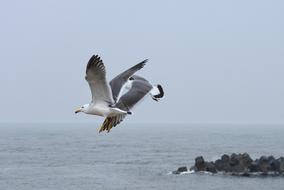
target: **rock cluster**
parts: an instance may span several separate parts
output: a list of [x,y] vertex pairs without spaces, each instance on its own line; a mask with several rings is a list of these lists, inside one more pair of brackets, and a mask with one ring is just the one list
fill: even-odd
[[[195,165],[190,168],[190,171],[201,172],[209,172],[214,174],[219,172],[234,175],[240,176],[261,175],[274,175],[272,176],[284,175],[284,156],[277,159],[272,156],[261,156],[260,158],[253,160],[248,153],[238,154],[234,153],[230,155],[230,156],[226,154],[222,155],[222,157],[213,162],[213,161],[209,162],[204,160],[203,156],[199,156],[195,158]],[[172,173],[179,174],[183,172],[188,171],[187,167],[182,167]]]

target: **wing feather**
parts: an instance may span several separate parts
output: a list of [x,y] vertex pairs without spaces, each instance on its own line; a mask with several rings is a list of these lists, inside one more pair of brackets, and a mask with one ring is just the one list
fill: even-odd
[[104,121],[102,125],[99,130],[99,132],[105,131],[109,132],[112,128],[116,126],[123,121],[123,120],[126,116],[126,114],[120,114],[122,115],[118,115],[113,117],[107,117]]
[[101,103],[113,104],[114,102],[113,98],[112,97],[111,89],[106,79],[106,70],[104,65],[101,59],[98,55],[93,55],[90,59],[87,65],[86,70],[86,74],[85,78],[89,84],[92,95],[92,102],[96,103],[100,102]]
[[132,75],[139,70],[144,67],[148,59],[146,59],[132,67],[120,74],[110,81],[110,84],[112,91],[113,98],[115,102],[116,102],[121,91],[123,86]]

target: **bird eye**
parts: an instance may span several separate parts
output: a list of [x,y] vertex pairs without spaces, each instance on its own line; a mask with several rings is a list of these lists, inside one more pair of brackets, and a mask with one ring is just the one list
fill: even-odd
[[134,80],[134,78],[132,77],[130,77],[129,80]]

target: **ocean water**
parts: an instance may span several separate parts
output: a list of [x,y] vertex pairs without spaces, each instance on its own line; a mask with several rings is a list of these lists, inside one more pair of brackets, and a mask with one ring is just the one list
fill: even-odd
[[284,189],[284,177],[255,177],[251,178],[216,175],[195,174],[173,175],[168,173],[182,166],[190,166],[194,164],[194,158],[199,155],[203,155],[206,160],[214,160],[224,153],[230,154],[234,152],[239,153],[247,152],[253,157],[264,155],[284,156],[284,126],[278,125],[208,125],[154,124],[131,124],[123,123],[108,134],[98,134],[96,125],[92,124],[0,124],[0,190],[98,190],[102,189],[127,190],[150,190],[186,190],[190,189],[199,190],[231,190],[248,189],[252,190],[267,189]]

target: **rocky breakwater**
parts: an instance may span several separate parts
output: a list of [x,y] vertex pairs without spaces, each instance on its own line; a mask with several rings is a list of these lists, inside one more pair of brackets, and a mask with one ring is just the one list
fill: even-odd
[[195,164],[188,171],[188,167],[181,167],[177,170],[172,173],[174,174],[180,174],[184,172],[209,172],[213,174],[218,173],[228,174],[236,176],[284,176],[284,157],[276,158],[272,156],[262,156],[254,160],[247,153],[239,154],[234,153],[230,155],[225,154],[221,156],[221,158],[214,161],[205,161],[203,157],[199,156],[195,158]]

